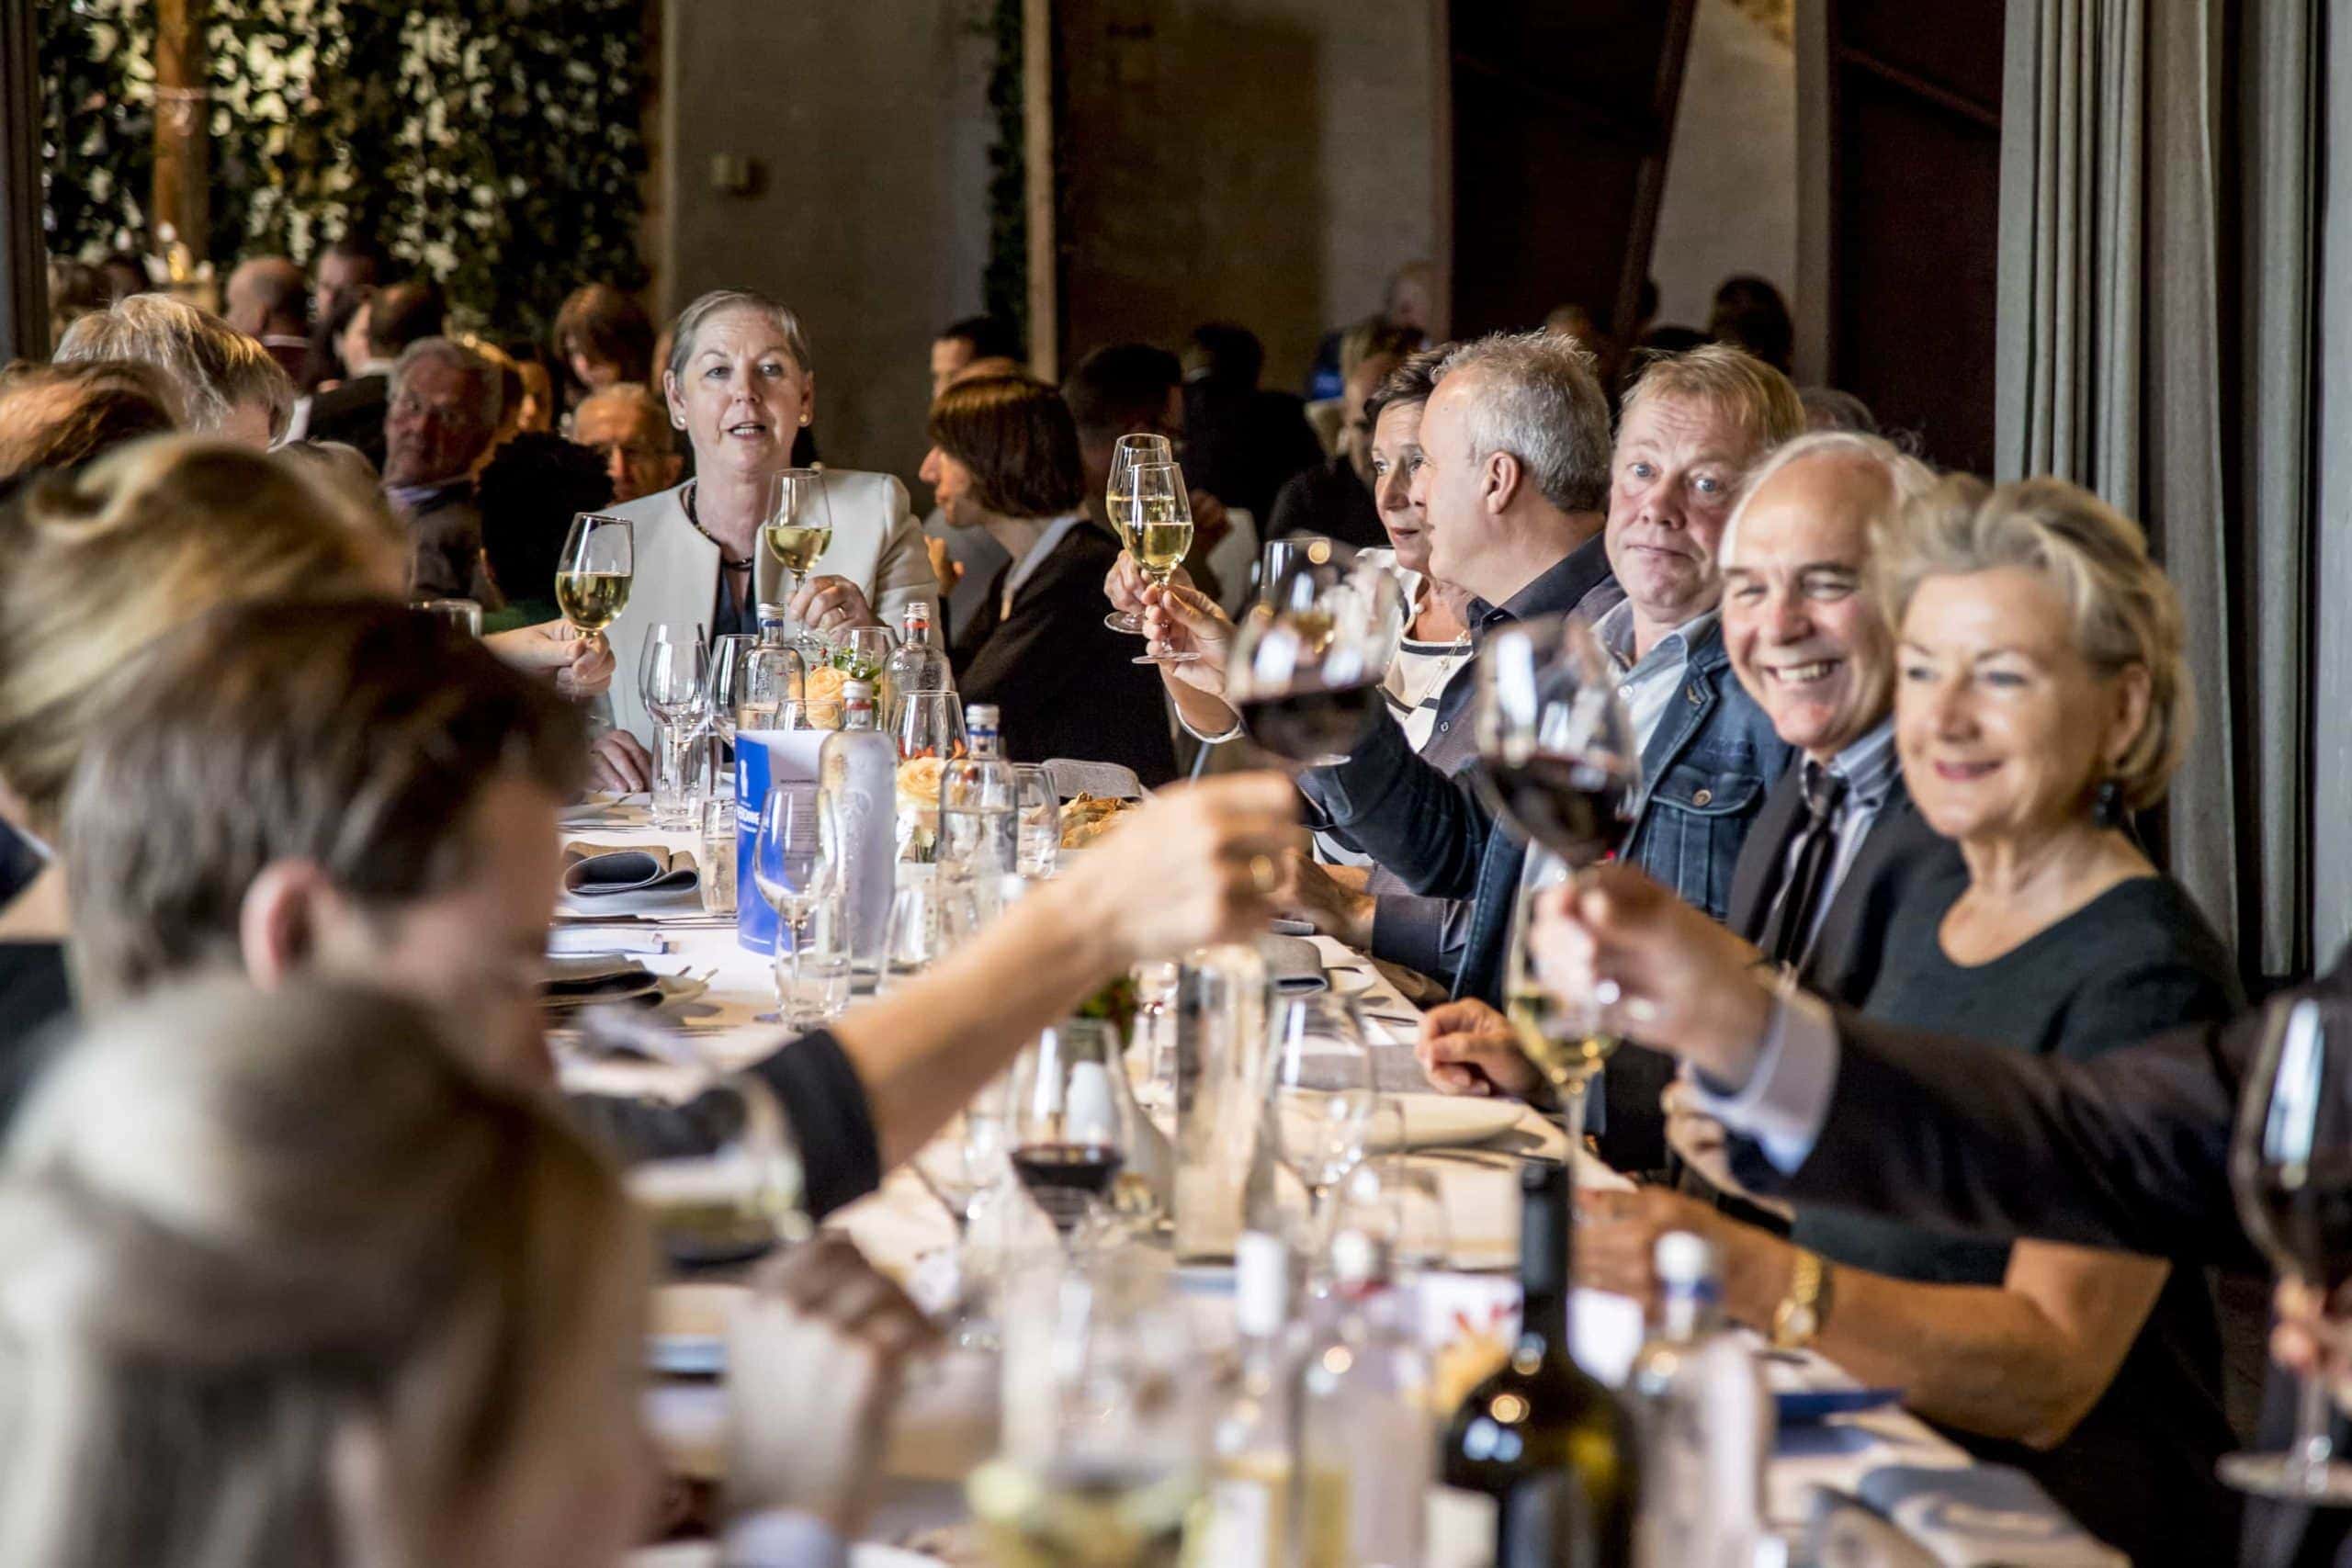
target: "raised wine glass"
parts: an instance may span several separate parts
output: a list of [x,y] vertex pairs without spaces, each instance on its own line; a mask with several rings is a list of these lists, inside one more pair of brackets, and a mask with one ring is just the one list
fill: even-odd
[[1012,1166],[1029,1193],[1066,1241],[1094,1205],[1107,1200],[1124,1165],[1132,1135],[1123,1060],[1112,1031],[1099,1020],[1069,1019],[1041,1032],[1015,1063],[1006,1131]]
[[1334,763],[1343,759],[1376,724],[1386,722],[1384,681],[1402,637],[1405,610],[1396,576],[1342,544],[1317,538],[1265,592],[1238,626],[1227,668],[1227,694],[1239,710],[1253,745],[1293,769]]
[[[2231,1147],[2230,1179],[2243,1224],[2282,1275],[2327,1300],[2352,1276],[2352,1007],[2308,998],[2274,1010],[2262,1053],[2246,1082]],[[2299,1388],[2298,1430],[2291,1446],[2283,1452],[2232,1454],[2221,1460],[2217,1472],[2224,1483],[2241,1491],[2310,1506],[2352,1505],[2352,1467],[2335,1454],[2324,1382],[2307,1376]]]
[[[769,480],[768,498],[762,532],[763,542],[783,569],[778,584],[781,602],[787,609],[802,583],[829,548],[832,535],[830,503],[821,470],[786,468]],[[811,643],[818,641],[813,632],[804,627],[794,638],[805,654],[812,653]]]
[[558,561],[554,586],[557,603],[566,623],[584,637],[600,636],[626,607],[634,579],[633,525],[630,519],[582,512],[574,515]]
[[1528,903],[1535,894],[1613,854],[1623,839],[1640,787],[1638,750],[1612,667],[1585,621],[1572,617],[1551,617],[1502,627],[1489,636],[1479,660],[1472,718],[1480,786],[1491,803],[1532,845],[1533,868],[1522,884],[1518,934],[1506,959],[1505,1008],[1521,1049],[1555,1091],[1572,1139],[1582,1138],[1587,1088],[1618,1043],[1589,1003],[1563,998],[1539,982],[1526,942]]
[[[1133,470],[1140,464],[1173,464],[1173,446],[1166,436],[1146,434],[1132,434],[1121,436],[1115,443],[1105,493],[1105,517],[1133,555],[1135,551],[1129,530],[1134,494]],[[1148,635],[1143,617],[1134,612],[1121,611],[1106,615],[1105,624],[1114,630],[1139,636]],[[1137,565],[1144,564],[1137,554]]]
[[[1172,462],[1138,463],[1130,472],[1132,490],[1125,513],[1112,515],[1125,538],[1128,552],[1152,582],[1164,588],[1191,548],[1193,530],[1188,489],[1181,468]],[[1163,664],[1193,661],[1201,656],[1195,651],[1149,649],[1132,661],[1140,664]]]

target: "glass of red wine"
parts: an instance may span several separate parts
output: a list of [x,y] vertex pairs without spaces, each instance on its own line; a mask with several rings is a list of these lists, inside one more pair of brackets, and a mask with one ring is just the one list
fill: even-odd
[[1402,590],[1393,572],[1337,541],[1314,536],[1267,587],[1238,626],[1227,662],[1226,690],[1255,746],[1295,769],[1333,764],[1343,760],[1375,725],[1386,722],[1384,682],[1401,638],[1405,617]]
[[[2330,1298],[2352,1275],[2352,1007],[2305,998],[2276,1010],[2240,1108],[2231,1150],[2231,1180],[2240,1216],[2249,1235],[2285,1277]],[[2352,1466],[2335,1455],[2324,1381],[2313,1376],[2301,1384],[2297,1437],[2284,1452],[2233,1454],[2221,1460],[2218,1472],[2226,1484],[2257,1495],[2321,1506],[2352,1505]]]
[[1023,1186],[1066,1242],[1108,1199],[1124,1167],[1132,1138],[1134,1111],[1117,1039],[1107,1024],[1098,1020],[1069,1019],[1043,1032],[1015,1063],[1006,1131],[1010,1162]]
[[1552,1087],[1573,1138],[1582,1137],[1587,1089],[1617,1045],[1591,1001],[1559,997],[1538,980],[1525,946],[1528,902],[1537,892],[1614,854],[1623,840],[1640,789],[1638,750],[1614,670],[1586,622],[1571,616],[1520,622],[1489,634],[1479,659],[1472,720],[1480,785],[1490,805],[1531,842],[1518,927],[1507,964],[1505,1010],[1521,1052]]

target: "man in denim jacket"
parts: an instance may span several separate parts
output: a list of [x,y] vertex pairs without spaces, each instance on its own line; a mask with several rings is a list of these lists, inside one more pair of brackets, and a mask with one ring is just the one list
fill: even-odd
[[[1718,919],[1746,831],[1792,754],[1735,677],[1721,641],[1716,552],[1733,499],[1748,467],[1804,427],[1802,408],[1787,378],[1737,350],[1712,345],[1653,364],[1627,397],[1611,460],[1605,547],[1620,604],[1604,586],[1576,607],[1600,615],[1595,628],[1623,670],[1621,691],[1643,745],[1643,791],[1623,855]],[[1447,777],[1421,761],[1388,727],[1377,728],[1343,765],[1309,773],[1304,785],[1329,824],[1423,894],[1468,899],[1468,931],[1453,989],[1462,1004],[1432,1013],[1428,1027],[1444,1032],[1503,1027],[1498,1005],[1520,891],[1530,874],[1525,844],[1492,816],[1465,776]],[[1494,454],[1476,451],[1464,389],[1449,400],[1442,379],[1421,431],[1434,572],[1481,594],[1472,612],[1474,637],[1509,620],[1569,606],[1527,602],[1547,573],[1513,584],[1496,581],[1508,559],[1492,549]],[[1657,1098],[1672,1067],[1649,1053],[1629,1049],[1613,1061],[1594,1103],[1607,1156],[1623,1168],[1651,1169],[1665,1160]]]

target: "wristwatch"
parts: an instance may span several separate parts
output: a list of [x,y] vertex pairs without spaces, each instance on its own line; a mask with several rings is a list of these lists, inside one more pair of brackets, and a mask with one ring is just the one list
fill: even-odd
[[1773,1310],[1770,1325],[1770,1343],[1775,1349],[1796,1350],[1810,1347],[1828,1317],[1833,1295],[1832,1269],[1826,1260],[1810,1250],[1797,1249],[1787,1293]]

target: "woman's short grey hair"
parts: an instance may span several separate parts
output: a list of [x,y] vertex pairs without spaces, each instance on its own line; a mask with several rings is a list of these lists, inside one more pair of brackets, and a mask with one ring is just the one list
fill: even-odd
[[1518,459],[1546,501],[1565,512],[1595,512],[1605,508],[1610,485],[1611,440],[1608,402],[1599,382],[1594,355],[1569,338],[1538,332],[1494,334],[1454,347],[1435,368],[1435,382],[1468,373],[1481,378],[1476,394],[1464,404],[1464,423],[1472,451],[1481,457],[1499,450]]
[[390,375],[390,387],[396,392],[402,387],[415,364],[433,360],[456,367],[469,377],[476,389],[476,407],[482,432],[495,432],[504,408],[501,371],[489,358],[453,338],[435,336],[421,339],[401,351]]
[[1891,490],[1891,505],[1871,518],[1868,548],[1871,559],[1878,558],[1903,508],[1927,495],[1937,485],[1937,474],[1924,463],[1880,436],[1844,430],[1825,430],[1803,435],[1776,446],[1745,475],[1721,542],[1718,557],[1727,567],[1735,558],[1736,543],[1741,522],[1754,497],[1771,478],[1793,464],[1815,457],[1840,457],[1871,465],[1882,471]]
[[165,294],[147,293],[130,296],[109,309],[79,317],[65,330],[53,356],[57,363],[128,359],[157,367],[178,387],[188,430],[208,434],[225,427],[238,406],[256,402],[267,410],[273,439],[285,430],[297,395],[291,379],[259,342],[236,331],[218,317]]
[[2150,556],[2142,527],[2085,489],[2053,477],[2032,478],[1995,487],[1971,476],[1953,476],[1906,506],[1880,565],[1884,600],[1898,627],[1921,583],[1932,576],[1968,575],[2014,566],[2050,581],[2070,608],[2075,647],[2090,667],[2105,677],[2139,666],[2150,681],[2147,719],[2111,774],[2130,808],[2143,809],[2161,799],[2186,748],[2193,726],[2193,701],[2183,652],[2183,615],[2174,587]]
[[763,314],[784,338],[791,358],[804,377],[814,370],[807,333],[795,311],[768,296],[748,289],[720,289],[705,293],[684,309],[672,326],[672,349],[665,368],[670,377],[682,378],[694,355],[700,329],[714,317],[739,310]]

